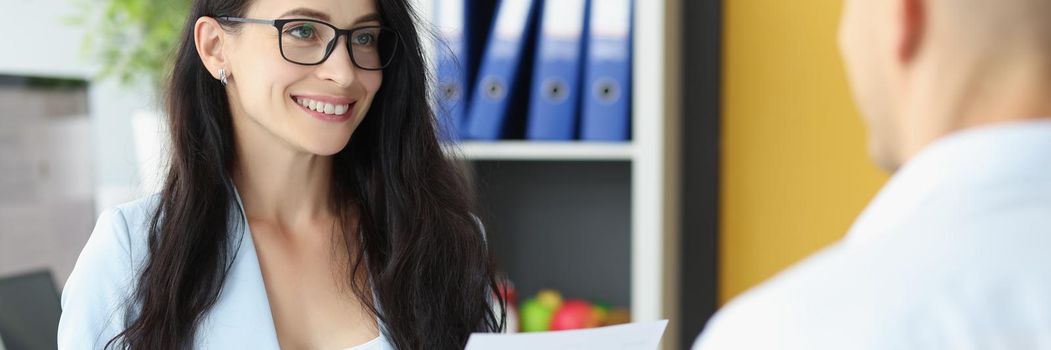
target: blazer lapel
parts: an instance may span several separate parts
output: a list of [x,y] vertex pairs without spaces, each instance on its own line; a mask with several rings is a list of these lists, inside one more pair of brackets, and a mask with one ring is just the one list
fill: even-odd
[[232,208],[230,218],[230,234],[235,238],[240,238],[233,264],[225,281],[223,290],[217,303],[210,313],[205,325],[198,337],[203,348],[229,349],[240,348],[265,349],[279,349],[279,344],[268,299],[256,251],[239,196],[236,192],[236,207]]

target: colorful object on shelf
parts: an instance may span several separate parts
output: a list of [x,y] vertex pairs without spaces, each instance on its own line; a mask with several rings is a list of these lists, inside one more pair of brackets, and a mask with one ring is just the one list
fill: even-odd
[[[505,333],[517,333],[521,331],[519,322],[518,299],[517,292],[512,283],[503,277],[498,285],[498,292],[500,296],[502,296],[505,302],[506,310],[505,318],[506,323]],[[496,299],[494,294],[494,303],[493,308],[494,314],[499,315],[499,305],[495,304]]]
[[506,280],[499,284],[498,289],[499,293],[503,296],[508,305],[517,305],[518,301],[518,297],[517,292],[514,287],[510,282]]
[[562,298],[561,294],[557,291],[550,289],[544,289],[539,291],[536,297],[543,305],[553,310],[556,310],[562,306]]
[[536,298],[531,298],[523,302],[520,308],[520,328],[522,332],[540,332],[549,330],[551,321],[554,314],[554,309],[548,307]]
[[608,316],[604,325],[606,326],[611,325],[626,324],[631,322],[631,319],[629,311],[623,308],[618,308],[610,311]]
[[593,318],[592,323],[598,326],[602,326],[605,325],[609,315],[610,310],[610,306],[604,303],[596,302],[592,307],[592,316]]
[[611,325],[630,323],[630,315],[627,309],[621,308],[613,308],[606,303],[598,302],[593,303],[582,299],[574,299],[564,300],[560,293],[551,289],[545,289],[538,292],[536,296],[525,300],[520,306],[519,311],[521,332],[536,332],[566,330],[601,327]]
[[551,330],[566,330],[598,327],[598,325],[595,319],[592,306],[586,301],[577,299],[573,299],[565,302],[562,306],[554,315],[551,321]]

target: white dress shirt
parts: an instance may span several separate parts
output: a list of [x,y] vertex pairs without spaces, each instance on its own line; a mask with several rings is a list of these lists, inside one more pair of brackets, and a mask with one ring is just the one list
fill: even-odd
[[933,143],[908,162],[892,179],[865,210],[845,238],[732,301],[715,316],[694,345],[694,350],[762,349],[1051,349],[1051,119],[962,131]]
[[[107,210],[101,215],[62,292],[62,311],[58,333],[59,349],[100,349],[112,338],[127,327],[124,318],[126,303],[136,283],[137,273],[145,261],[147,253],[147,226],[159,198],[155,195]],[[231,213],[230,235],[241,238],[236,256],[217,303],[206,315],[197,332],[195,343],[195,349],[280,349],[257,255],[247,221],[243,219],[243,209],[239,196]],[[381,332],[380,337],[350,349],[357,350],[388,350],[393,348]]]

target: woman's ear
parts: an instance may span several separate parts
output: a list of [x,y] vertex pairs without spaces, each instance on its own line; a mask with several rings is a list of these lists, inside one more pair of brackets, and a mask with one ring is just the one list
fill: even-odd
[[224,45],[228,43],[226,40],[226,33],[215,18],[203,16],[196,21],[194,28],[194,38],[196,50],[204,65],[211,75],[217,79],[220,77],[219,70],[225,68],[229,73],[228,63],[224,51]]
[[926,33],[925,29],[928,24],[928,20],[925,9],[926,5],[926,1],[922,0],[899,0],[900,8],[900,35],[898,39],[897,55],[900,62],[907,64],[911,63],[917,55]]

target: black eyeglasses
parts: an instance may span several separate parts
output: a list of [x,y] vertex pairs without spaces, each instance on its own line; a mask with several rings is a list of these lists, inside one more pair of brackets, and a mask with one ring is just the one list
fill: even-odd
[[273,25],[278,31],[278,41],[282,57],[287,61],[302,65],[318,65],[324,62],[336,48],[338,40],[341,36],[347,35],[347,49],[353,64],[360,69],[375,71],[384,69],[392,62],[399,43],[399,36],[394,30],[383,26],[367,26],[348,29],[340,29],[326,22],[310,19],[285,19],[269,20],[224,16],[220,16],[216,19],[223,21]]

